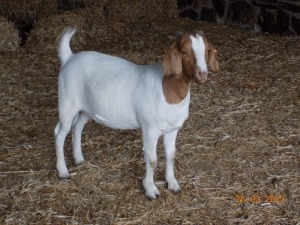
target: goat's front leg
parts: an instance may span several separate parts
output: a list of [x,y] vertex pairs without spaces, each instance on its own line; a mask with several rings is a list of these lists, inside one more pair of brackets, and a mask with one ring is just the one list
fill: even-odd
[[176,148],[175,144],[178,131],[179,130],[174,130],[174,131],[166,133],[163,135],[164,141],[164,145],[166,161],[166,176],[165,174],[166,181],[168,185],[168,189],[176,193],[180,191],[180,187],[175,177],[174,172],[174,163]]
[[151,199],[155,199],[156,197],[160,195],[160,193],[157,188],[154,182],[154,172],[157,165],[157,160],[156,149],[158,140],[160,135],[159,131],[155,130],[151,130],[147,129],[149,130],[143,130],[143,135],[144,155],[146,163],[146,173],[145,177],[143,181],[143,185],[145,192],[146,196]]

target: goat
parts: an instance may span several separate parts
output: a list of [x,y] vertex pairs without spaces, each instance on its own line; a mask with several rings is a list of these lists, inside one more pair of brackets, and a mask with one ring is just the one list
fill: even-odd
[[142,182],[147,198],[154,199],[160,194],[153,177],[157,162],[156,148],[159,137],[163,135],[166,160],[166,172],[165,177],[169,191],[180,192],[180,187],[175,177],[173,168],[175,153],[175,143],[178,131],[182,126],[189,114],[190,86],[192,79],[201,84],[205,82],[208,74],[206,60],[214,72],[219,71],[219,65],[216,55],[216,50],[206,39],[202,34],[181,34],[169,48],[162,62],[144,66],[138,65],[121,58],[92,51],[85,51],[73,55],[70,45],[70,41],[76,30],[72,28],[66,28],[61,37],[59,49],[59,56],[62,66],[59,74],[58,89],[58,97],[59,121],[55,128],[57,167],[59,178],[68,178],[69,174],[64,157],[64,143],[67,135],[72,128],[73,157],[77,165],[84,162],[81,147],[81,134],[84,126],[89,120],[93,120],[108,127],[118,129],[142,129],[144,155],[146,163],[146,174]]

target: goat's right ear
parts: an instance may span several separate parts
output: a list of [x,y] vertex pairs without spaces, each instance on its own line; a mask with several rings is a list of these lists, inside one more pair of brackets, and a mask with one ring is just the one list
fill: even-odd
[[220,70],[217,54],[217,49],[213,47],[210,43],[208,43],[209,47],[208,54],[208,61],[210,68],[213,72],[220,72]]
[[167,52],[163,59],[162,65],[164,74],[167,76],[180,76],[182,72],[182,58],[178,45],[178,41],[175,41],[169,48],[167,51]]
[[206,60],[209,65],[211,70],[214,72],[220,72],[219,62],[218,61],[217,54],[217,50],[213,45],[209,43],[205,37],[203,37],[203,38],[205,45],[206,50],[205,52],[205,56]]

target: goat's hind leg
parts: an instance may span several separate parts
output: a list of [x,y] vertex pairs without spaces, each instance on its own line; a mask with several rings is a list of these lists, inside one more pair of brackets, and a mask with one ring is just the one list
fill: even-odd
[[83,113],[79,112],[75,118],[74,118],[72,126],[72,138],[73,156],[76,165],[80,165],[84,162],[84,158],[82,152],[81,143],[81,139],[82,131],[86,123],[88,122],[89,118],[85,115]]
[[64,145],[65,139],[71,128],[72,124],[74,118],[78,112],[71,113],[69,110],[68,113],[61,117],[59,122],[58,122],[56,127],[55,130],[56,152],[56,166],[58,173],[59,177],[64,179],[69,178],[69,173],[66,164],[64,154]]

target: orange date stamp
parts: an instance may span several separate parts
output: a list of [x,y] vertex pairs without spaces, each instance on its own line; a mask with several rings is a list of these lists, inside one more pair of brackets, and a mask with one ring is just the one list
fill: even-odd
[[285,196],[281,194],[282,195],[278,195],[268,194],[264,196],[262,196],[258,194],[254,194],[248,197],[245,195],[243,195],[239,194],[235,196],[235,198],[236,202],[240,203],[244,203],[248,202],[253,203],[284,203],[285,201]]

